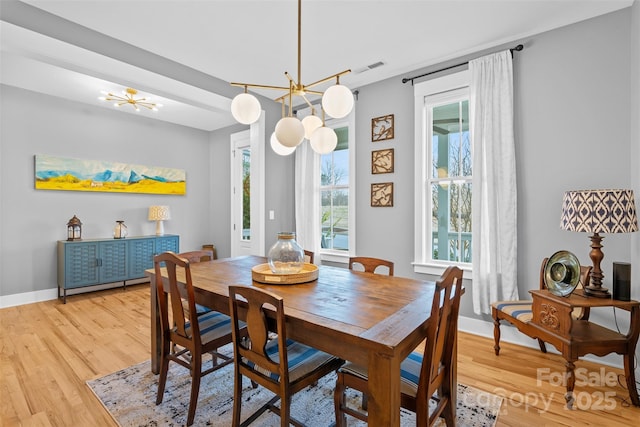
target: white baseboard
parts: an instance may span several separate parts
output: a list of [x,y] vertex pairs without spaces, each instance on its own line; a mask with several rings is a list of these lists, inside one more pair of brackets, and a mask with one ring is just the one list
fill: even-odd
[[[10,307],[46,301],[54,300],[58,298],[58,288],[54,288],[44,290],[21,293],[3,296],[0,296],[0,309]],[[123,287],[123,282],[113,282],[115,283],[110,283],[67,290],[67,296],[75,295],[77,294],[102,290]],[[126,286],[149,282],[149,278],[141,278],[139,279],[130,280],[126,282]]]
[[[461,331],[476,335],[487,337],[493,339],[494,323],[478,319],[460,316],[458,328]],[[539,350],[539,346],[537,341],[523,334],[513,327],[503,322],[500,328],[500,341],[514,344]],[[599,357],[592,355],[587,355],[580,358],[580,360],[584,360],[609,366],[616,368],[624,369],[623,360],[623,356],[616,354],[610,354],[603,357]],[[560,354],[552,345],[548,344],[546,346],[548,353]],[[493,344],[490,349],[493,353]]]

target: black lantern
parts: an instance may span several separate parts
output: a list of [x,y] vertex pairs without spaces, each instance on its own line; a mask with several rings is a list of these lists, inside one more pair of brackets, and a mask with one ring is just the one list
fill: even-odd
[[82,224],[75,214],[67,224],[68,237],[67,240],[70,241],[81,240],[82,230]]

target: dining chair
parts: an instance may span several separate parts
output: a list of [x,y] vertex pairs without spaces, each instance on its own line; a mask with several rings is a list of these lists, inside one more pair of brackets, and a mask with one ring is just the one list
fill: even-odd
[[313,251],[305,250],[304,251],[304,258],[306,263],[309,263],[314,264],[314,255],[315,255]]
[[213,255],[213,260],[218,259],[217,250],[216,246],[213,244],[203,244],[202,247],[203,250],[209,250],[211,251]]
[[[378,258],[370,257],[350,257],[348,265],[349,269],[356,270],[378,274],[384,274],[386,269],[386,274],[390,276],[394,276],[394,263],[390,261]],[[368,404],[367,395],[363,393],[362,398],[362,408],[367,411]],[[381,270],[377,270],[379,266]]]
[[[544,353],[548,352],[544,341],[538,337],[537,328],[530,323],[533,319],[532,300],[511,300],[507,301],[498,301],[492,302],[492,316],[494,323],[494,353],[499,356],[500,346],[500,322],[505,321],[513,325],[522,333],[537,340],[541,351]],[[576,288],[579,289],[589,285],[590,279],[591,266],[580,266],[580,278]],[[573,320],[589,320],[590,310],[587,306],[580,308],[576,308],[571,312]],[[544,258],[540,268],[539,285],[539,289],[546,289],[546,285],[544,279],[544,272],[549,258]]]
[[[366,272],[381,274],[384,274],[380,272],[386,267],[387,273],[390,277],[394,275],[394,262],[378,258],[368,257],[350,257],[348,265],[350,269],[354,270],[358,268],[362,268]],[[381,267],[381,270],[378,270],[378,267]]]
[[[414,350],[401,364],[401,406],[416,413],[416,426],[432,426],[439,417],[444,417],[447,426],[455,426],[455,402],[452,398],[452,387],[456,387],[451,376],[455,361],[453,354],[457,338],[457,325],[462,285],[462,270],[455,266],[449,266],[436,283],[435,291],[430,311],[430,319],[427,330],[424,352]],[[334,399],[336,419],[336,427],[346,426],[346,414],[367,422],[367,414],[346,404],[345,392],[347,388],[357,389],[366,395],[368,391],[368,375],[367,368],[348,361],[344,366],[338,369]],[[434,410],[429,415],[429,402],[432,398],[436,403]]]
[[[187,420],[187,425],[193,424],[198,397],[201,377],[206,375],[231,363],[234,358],[218,353],[218,349],[232,341],[231,317],[215,311],[195,316],[189,313],[196,313],[194,290],[191,277],[190,262],[172,252],[164,252],[154,257],[154,263],[158,301],[160,311],[161,337],[160,373],[157,392],[156,405],[162,403],[168,374],[169,362],[173,361],[191,370],[192,381]],[[171,303],[172,319],[169,323],[169,304],[165,295],[161,270],[162,264],[167,270],[168,292]],[[212,367],[202,371],[202,355],[210,352],[213,357]],[[179,268],[184,272],[184,284],[177,282]],[[238,335],[242,337],[245,332],[239,330]],[[182,300],[186,300],[187,311]],[[223,361],[218,364],[218,358]]]
[[[233,406],[233,427],[245,426],[250,424],[268,409],[280,416],[282,426],[288,426],[292,423],[297,426],[303,425],[290,415],[290,407],[292,395],[317,381],[324,376],[334,371],[344,362],[331,355],[287,338],[283,298],[259,288],[243,286],[229,286],[229,298],[232,323],[233,343],[235,362],[235,374]],[[271,391],[276,395],[241,423],[242,385],[243,375]],[[249,339],[242,340],[241,329],[242,325],[241,318],[245,321]],[[270,339],[270,332],[276,332],[276,338]],[[280,399],[279,409],[275,404]]]
[[[178,254],[179,257],[187,259],[191,264],[200,262],[211,261],[215,259],[215,254],[212,250],[209,249],[205,250],[196,250],[184,252]],[[199,315],[211,312],[212,310],[206,307],[196,303],[196,313]],[[187,301],[183,298],[183,304],[184,308],[188,311],[188,306]]]
[[201,250],[196,250],[184,252],[178,254],[179,257],[187,259],[190,263],[194,263],[214,260],[214,253],[211,249],[206,250],[205,249]]

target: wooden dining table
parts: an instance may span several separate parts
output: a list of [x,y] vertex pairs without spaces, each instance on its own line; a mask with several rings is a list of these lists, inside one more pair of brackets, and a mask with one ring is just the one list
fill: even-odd
[[[197,303],[223,313],[229,314],[228,286],[237,284],[261,288],[283,296],[288,337],[344,359],[368,366],[369,372],[369,398],[368,402],[369,426],[400,426],[400,363],[425,339],[435,287],[435,282],[354,271],[341,267],[318,266],[318,278],[310,282],[290,285],[266,284],[253,281],[251,268],[267,262],[266,258],[257,256],[244,256],[190,264],[191,274]],[[148,269],[146,273],[151,279],[151,349],[152,371],[158,374],[160,359],[160,323],[154,271]],[[454,367],[451,377],[453,396],[455,403],[456,375]],[[455,349],[452,357],[456,360]],[[186,280],[179,276],[180,281]]]

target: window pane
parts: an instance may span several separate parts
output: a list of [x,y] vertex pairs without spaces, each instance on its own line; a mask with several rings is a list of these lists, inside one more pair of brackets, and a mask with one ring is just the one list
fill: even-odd
[[349,154],[348,150],[342,150],[336,151],[321,156],[321,186],[349,185],[349,172],[348,168],[349,162]]
[[322,234],[321,247],[327,249],[348,250],[349,237],[348,222],[348,190],[321,190],[322,228]]
[[434,106],[431,111],[433,133],[430,137],[432,162],[431,172],[432,180],[431,191],[432,213],[432,255],[433,259],[457,262],[470,262],[471,216],[471,149],[468,128],[468,100],[462,100],[442,105]]
[[433,259],[442,260],[449,260],[447,248],[449,237],[448,222],[449,224],[449,191],[450,185],[446,184],[432,184],[431,188],[432,208],[432,253]]
[[250,203],[251,197],[250,190],[250,167],[251,161],[249,148],[242,149],[242,168],[243,172],[242,179],[242,211],[242,240],[250,240],[251,236],[250,209]]

